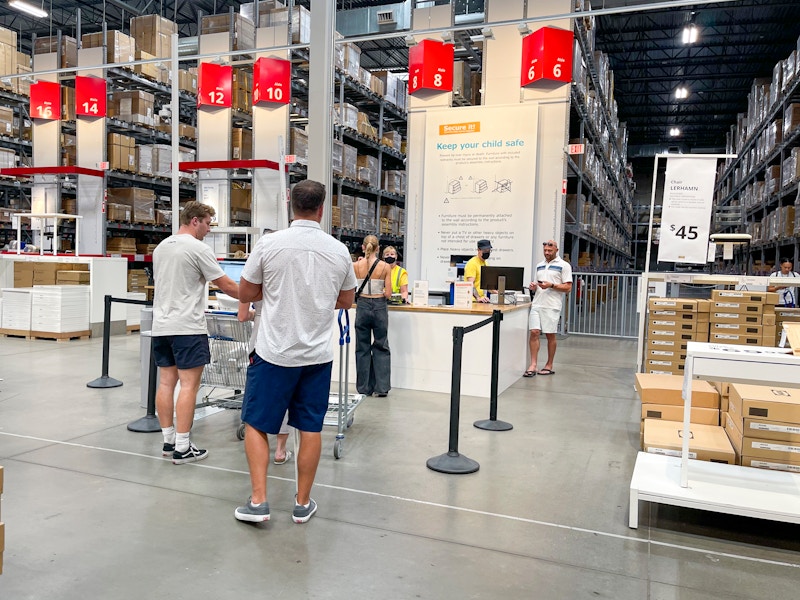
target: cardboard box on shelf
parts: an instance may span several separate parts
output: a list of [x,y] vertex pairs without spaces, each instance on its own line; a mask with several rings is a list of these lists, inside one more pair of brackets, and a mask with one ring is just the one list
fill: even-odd
[[698,301],[694,299],[668,298],[650,298],[648,301],[648,310],[671,310],[685,312],[698,312]]
[[742,418],[758,418],[768,421],[800,424],[800,389],[766,385],[762,386],[735,383],[730,386],[730,403],[729,412],[738,412]]
[[[677,331],[685,331],[692,332],[696,330],[696,321],[686,321],[678,319],[650,316],[647,323],[648,330],[653,329]],[[696,313],[687,313],[691,315]]]
[[753,345],[757,346],[762,345],[762,337],[759,335],[738,334],[717,332],[711,332],[709,336],[709,342],[717,344],[749,345]]
[[67,271],[59,270],[56,276],[56,285],[90,285],[90,273],[88,270],[84,271],[68,270]]
[[[60,68],[77,67],[77,40],[69,36],[61,35],[61,63]],[[58,36],[44,36],[37,37],[34,43],[33,52],[34,55],[47,54],[58,52]]]
[[[106,31],[106,62],[110,64],[115,63],[126,63],[135,60],[136,48],[135,40],[131,37],[117,30]],[[84,34],[81,38],[83,48],[87,48],[102,47],[104,43],[102,32]]]
[[[635,377],[635,387],[643,403],[676,405],[683,406],[684,402],[682,394],[683,377],[678,375],[661,375],[637,373]],[[706,381],[696,380],[692,382],[692,406],[702,408],[709,408],[718,409],[720,402],[718,391]]]
[[648,339],[647,344],[647,350],[657,350],[680,351],[685,352],[687,348],[688,340],[668,339]]
[[137,49],[144,51],[158,58],[171,58],[171,35],[178,32],[176,23],[157,15],[144,15],[131,18],[130,23],[130,34],[135,40]]
[[253,140],[252,130],[241,128],[233,128],[231,138],[231,158],[234,160],[248,160],[252,159]]
[[648,328],[647,331],[648,340],[663,339],[677,341],[695,341],[695,336],[694,332],[678,331],[670,329],[656,328]]
[[188,70],[180,69],[179,72],[178,84],[180,90],[193,95],[196,95],[197,91],[197,75]]
[[134,188],[108,188],[108,201],[117,204],[128,205],[131,209],[131,222],[138,223],[155,224],[155,194],[153,190],[132,187]]
[[108,117],[117,118],[124,121],[151,127],[155,126],[154,109],[155,99],[154,95],[143,91],[119,91],[111,93],[108,109]]
[[290,127],[290,154],[295,155],[298,163],[303,164],[307,164],[308,146],[308,137],[305,131],[296,127]]
[[721,312],[754,315],[761,315],[765,310],[765,305],[760,302],[739,302],[728,300],[724,301],[714,301],[711,309],[713,313],[717,313]]
[[774,440],[767,440],[750,437],[746,435],[743,439],[742,448],[742,455],[754,458],[762,458],[770,460],[800,462],[800,443]]
[[761,324],[761,314],[745,314],[733,312],[721,312],[713,311],[710,316],[711,323],[726,323],[749,324]]
[[252,190],[248,185],[245,187],[241,187],[237,185],[233,185],[231,189],[230,204],[232,209],[244,209],[251,210]]
[[231,14],[207,15],[201,17],[201,35],[220,33],[229,33],[233,30],[233,45],[232,50],[247,50],[255,47],[255,26],[253,21],[240,13]]
[[[160,69],[157,63],[145,63],[134,65],[133,72],[153,81],[160,81]],[[135,55],[135,60],[151,60],[155,58],[152,54],[141,50],[136,50]]]
[[736,454],[736,464],[741,464],[742,446],[744,436],[739,428],[735,419],[730,418],[727,412],[722,425],[723,426],[730,442]]
[[648,374],[670,374],[683,376],[684,368],[684,360],[670,360],[663,358],[647,358],[645,364],[645,372]]
[[771,459],[767,459],[748,456],[743,456],[741,460],[742,466],[747,466],[755,468],[784,471],[795,473],[800,473],[800,460],[788,460],[782,461]]
[[[642,419],[657,419],[671,421],[683,422],[684,414],[684,407],[676,405],[656,404],[642,404]],[[720,417],[720,413],[718,409],[693,407],[691,409],[690,422],[709,425],[719,425]]]
[[[689,457],[693,459],[730,464],[735,464],[736,460],[735,452],[723,428],[718,426],[698,424],[691,424],[691,438],[689,444]],[[680,456],[683,442],[683,423],[650,419],[644,419],[644,448],[646,452],[671,456]]]
[[743,430],[750,437],[768,440],[775,440],[796,443],[800,443],[800,424],[796,423],[788,423],[768,421],[764,419],[748,417],[744,419]]
[[17,31],[4,27],[0,27],[0,44],[16,47],[18,39],[17,38]]
[[759,303],[771,305],[776,305],[778,302],[778,294],[774,292],[754,292],[742,290],[715,290],[712,290],[712,301],[717,302],[732,302]]

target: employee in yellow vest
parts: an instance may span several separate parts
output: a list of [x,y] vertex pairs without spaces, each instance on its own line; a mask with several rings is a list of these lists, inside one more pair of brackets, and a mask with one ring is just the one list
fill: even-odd
[[387,246],[383,252],[383,261],[392,266],[391,276],[392,284],[392,292],[393,296],[399,294],[403,303],[408,303],[408,275],[406,270],[397,264],[397,250],[392,246]]
[[486,266],[486,261],[489,257],[492,249],[491,241],[484,239],[478,241],[477,246],[477,255],[469,260],[465,265],[464,274],[464,281],[473,282],[473,295],[474,301],[488,304],[489,300],[481,287],[481,267]]

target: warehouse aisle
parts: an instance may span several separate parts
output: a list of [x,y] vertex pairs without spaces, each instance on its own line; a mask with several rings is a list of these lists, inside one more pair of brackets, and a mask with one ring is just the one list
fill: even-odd
[[235,521],[232,511],[247,497],[249,486],[243,447],[234,434],[240,413],[230,409],[196,421],[193,436],[211,455],[201,463],[177,466],[160,457],[160,434],[128,433],[126,424],[145,414],[139,407],[139,337],[134,335],[112,338],[110,375],[124,381],[124,387],[95,391],[84,384],[100,374],[101,339],[63,343],[0,338],[0,463],[6,468],[1,518],[6,522],[6,543],[0,593],[3,599],[126,600],[149,596],[191,600],[246,597],[317,598],[547,598],[684,599],[763,598],[767,589],[772,600],[796,598],[800,558],[800,527],[642,504],[640,529],[627,528],[628,486],[639,441],[639,409],[633,388],[634,341],[571,336],[560,341],[554,376],[521,379],[500,397],[499,417],[515,425],[511,432],[495,433],[478,430],[470,423],[488,416],[488,400],[463,398],[459,450],[482,465],[476,474],[450,477],[426,469],[426,460],[447,450],[449,396],[394,389],[388,398],[370,398],[359,408],[341,460],[332,458],[334,429],[327,429],[314,495],[321,508],[307,525],[292,524],[293,463],[270,467],[269,489],[272,521],[257,527]]

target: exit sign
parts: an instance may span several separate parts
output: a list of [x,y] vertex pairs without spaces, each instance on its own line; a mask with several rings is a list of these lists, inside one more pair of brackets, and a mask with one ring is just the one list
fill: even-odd
[[570,144],[568,147],[568,154],[572,155],[581,154],[585,153],[585,144]]

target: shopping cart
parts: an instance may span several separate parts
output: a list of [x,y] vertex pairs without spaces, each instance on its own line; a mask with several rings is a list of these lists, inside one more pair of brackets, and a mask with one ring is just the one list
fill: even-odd
[[[203,406],[216,405],[224,408],[241,409],[249,361],[248,345],[252,330],[252,321],[239,322],[236,313],[224,311],[211,311],[206,313],[206,320],[208,331],[211,360],[204,368],[201,379],[201,389],[207,387],[208,391],[203,397]],[[231,394],[211,397],[217,389],[230,390]],[[236,431],[238,439],[244,439],[244,425],[240,424]]]
[[337,460],[342,457],[346,429],[351,426],[354,420],[354,413],[364,398],[362,394],[348,394],[349,380],[349,356],[350,332],[350,322],[348,310],[340,309],[338,316],[338,324],[340,333],[339,340],[339,378],[338,393],[330,395],[329,402],[324,421],[324,425],[337,426],[338,430],[334,444],[334,456]]

